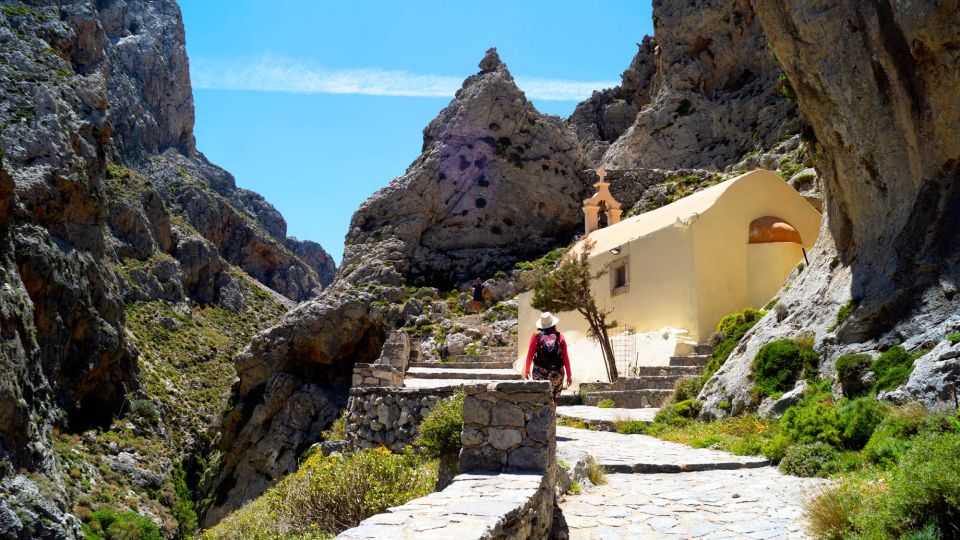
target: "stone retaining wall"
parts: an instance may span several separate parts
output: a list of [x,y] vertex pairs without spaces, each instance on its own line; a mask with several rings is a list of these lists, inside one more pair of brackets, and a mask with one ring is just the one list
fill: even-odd
[[553,468],[555,449],[555,410],[549,395],[550,387],[547,381],[521,381],[517,382],[505,382],[467,388],[463,411],[464,422],[460,460],[460,472],[486,471],[495,472],[513,470],[537,471],[545,474]]
[[[555,462],[556,440],[555,414],[550,395],[550,384],[543,381],[525,381],[473,385],[465,388],[463,444],[460,459],[460,473],[447,488],[364,520],[359,526],[341,533],[337,538],[344,540],[377,539],[383,538],[410,539],[430,537],[464,540],[519,540],[548,538],[551,529],[555,502],[556,467]],[[359,403],[362,391],[374,395],[371,389],[353,389],[351,400]]]
[[356,387],[351,389],[347,409],[347,441],[351,447],[357,449],[384,446],[395,452],[412,443],[418,432],[418,428],[424,417],[439,400],[452,396],[454,392],[453,388],[424,389],[388,387]]

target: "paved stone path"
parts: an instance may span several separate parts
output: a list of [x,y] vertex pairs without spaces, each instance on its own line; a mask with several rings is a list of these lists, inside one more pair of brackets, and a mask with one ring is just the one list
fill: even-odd
[[613,430],[616,422],[623,421],[633,421],[652,422],[659,408],[651,408],[630,409],[624,408],[603,408],[579,405],[557,406],[557,416],[584,421],[588,424],[597,426],[602,429]]
[[568,495],[560,505],[571,540],[596,540],[666,538],[733,539],[793,539],[808,538],[803,531],[802,505],[806,498],[822,489],[829,481],[822,479],[806,479],[783,475],[761,458],[736,456],[723,452],[693,448],[641,435],[628,435],[557,427],[557,456],[572,465],[587,452],[609,471],[606,485],[584,487],[582,495]]
[[624,435],[612,432],[586,430],[557,426],[557,457],[573,465],[583,453],[591,454],[597,462],[611,472],[620,473],[671,473],[723,469],[757,468],[767,466],[769,461],[764,458],[752,456],[738,456],[725,452],[706,449],[695,449],[685,445],[669,442],[643,435]]
[[808,479],[785,476],[771,466],[758,469],[725,470],[672,474],[607,474],[607,484],[593,487],[580,496],[568,496],[561,506],[571,540],[597,540],[671,538],[725,539],[804,539],[809,537],[803,532],[802,505],[804,500],[819,490],[828,481],[821,479]]

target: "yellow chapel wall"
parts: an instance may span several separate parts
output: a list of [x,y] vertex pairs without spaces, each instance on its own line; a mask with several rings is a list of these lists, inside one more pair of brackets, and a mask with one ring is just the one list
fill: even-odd
[[749,225],[755,219],[765,216],[776,216],[793,225],[798,231],[805,246],[810,249],[816,241],[820,226],[820,214],[790,186],[773,172],[758,170],[745,175],[728,187],[713,205],[699,216],[692,225],[696,266],[696,289],[704,293],[698,295],[696,312],[698,320],[697,330],[691,329],[691,334],[701,343],[708,337],[723,316],[747,307],[761,308],[777,293],[789,273],[802,259],[802,246],[795,244],[749,244]]

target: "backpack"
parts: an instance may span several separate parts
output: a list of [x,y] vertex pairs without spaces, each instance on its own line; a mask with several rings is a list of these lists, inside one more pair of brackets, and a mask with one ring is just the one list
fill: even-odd
[[534,364],[548,370],[556,372],[562,371],[563,365],[563,357],[562,346],[559,333],[548,333],[538,332],[536,351],[534,360]]

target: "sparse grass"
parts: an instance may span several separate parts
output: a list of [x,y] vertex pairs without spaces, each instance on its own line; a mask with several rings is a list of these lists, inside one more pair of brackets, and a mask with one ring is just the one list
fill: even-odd
[[960,343],[960,333],[950,333],[952,334],[948,334],[946,339],[949,343],[954,344]]
[[321,432],[321,438],[325,441],[337,441],[346,439],[346,427],[348,412],[345,408],[328,429]]
[[573,480],[570,485],[568,492],[573,495],[578,495],[582,493],[582,488],[579,482],[575,480]]
[[556,423],[558,426],[574,428],[579,429],[590,429],[587,423],[581,420],[567,417],[561,417],[563,416],[557,418]]
[[643,421],[634,420],[630,421],[617,421],[614,425],[616,432],[623,434],[646,434],[650,424]]
[[856,309],[856,303],[851,299],[841,306],[837,313],[835,323],[826,331],[830,332],[834,331],[842,325]]
[[604,467],[593,460],[589,460],[587,463],[587,471],[586,469],[587,477],[593,485],[603,485],[607,483],[606,475],[606,471]]
[[602,400],[598,402],[597,407],[600,408],[615,408],[616,406],[616,402],[612,399],[608,398]]
[[5,15],[13,17],[18,17],[30,15],[39,15],[39,12],[35,9],[29,6],[22,4],[5,4],[1,7],[0,7]]

